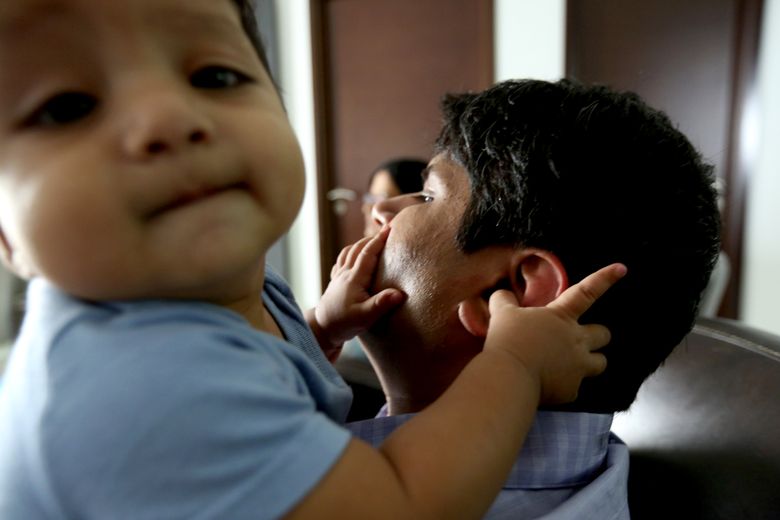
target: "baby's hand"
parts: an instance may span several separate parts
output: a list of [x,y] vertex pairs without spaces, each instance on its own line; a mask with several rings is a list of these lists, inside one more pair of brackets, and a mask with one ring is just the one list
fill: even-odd
[[540,402],[544,404],[559,404],[575,400],[583,377],[596,375],[604,371],[607,362],[604,355],[596,352],[610,341],[610,333],[606,327],[594,324],[580,325],[577,320],[588,308],[616,282],[626,274],[626,268],[621,264],[612,264],[590,275],[564,292],[545,307],[520,307],[513,293],[505,290],[496,291],[489,300],[491,318],[484,349],[500,349],[506,351],[522,363],[532,376],[538,377],[540,385]]
[[390,228],[385,226],[376,236],[362,239],[342,250],[331,272],[331,280],[313,314],[314,323],[310,323],[323,349],[330,359],[334,351],[338,352],[343,342],[365,331],[380,317],[403,302],[406,296],[398,289],[386,289],[372,296],[369,292],[371,283],[378,263],[378,256],[385,244]]

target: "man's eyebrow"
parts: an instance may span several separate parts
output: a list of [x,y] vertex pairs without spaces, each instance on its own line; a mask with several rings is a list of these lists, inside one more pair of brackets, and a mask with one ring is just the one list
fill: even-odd
[[424,184],[426,182],[431,172],[431,168],[430,166],[426,166],[422,171],[421,173],[421,177]]

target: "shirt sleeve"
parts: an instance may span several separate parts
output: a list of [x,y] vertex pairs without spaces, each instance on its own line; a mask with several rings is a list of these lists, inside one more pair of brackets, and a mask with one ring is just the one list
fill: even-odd
[[247,348],[206,327],[189,327],[186,332],[150,327],[127,330],[119,337],[106,337],[105,354],[83,351],[83,340],[78,331],[71,331],[52,352],[52,366],[57,366],[52,392],[58,392],[56,403],[44,417],[45,445],[53,486],[65,510],[74,518],[155,519],[207,519],[278,518],[304,497],[339,459],[350,438],[349,433],[318,411],[297,371],[274,347],[272,337],[265,348]]

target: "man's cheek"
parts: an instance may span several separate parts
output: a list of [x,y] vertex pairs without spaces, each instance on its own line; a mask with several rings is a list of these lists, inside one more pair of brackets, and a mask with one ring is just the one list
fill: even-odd
[[390,285],[391,281],[389,274],[391,271],[388,266],[388,258],[385,249],[380,254],[377,260],[377,265],[373,277],[373,292],[375,293],[387,288],[394,287],[393,285]]

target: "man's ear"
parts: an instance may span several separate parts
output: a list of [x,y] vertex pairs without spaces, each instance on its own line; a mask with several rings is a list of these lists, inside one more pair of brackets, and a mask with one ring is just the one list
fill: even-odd
[[463,326],[471,335],[482,338],[486,337],[490,316],[488,308],[488,301],[482,296],[476,295],[460,302],[458,309],[458,316],[460,321]]
[[15,261],[13,248],[7,238],[1,226],[0,229],[0,262],[6,266],[11,272],[22,278],[29,278],[31,274],[24,269]]
[[490,320],[489,299],[493,292],[499,289],[512,290],[521,306],[544,306],[552,301],[568,288],[568,278],[562,263],[556,255],[548,251],[528,248],[515,251],[509,257],[504,269],[498,273],[498,279],[489,287],[480,293],[461,301],[458,307],[458,316],[462,325],[471,335],[485,338]]
[[10,244],[7,239],[3,230],[0,226],[0,259],[5,265],[11,269],[13,269],[12,264],[12,250]]
[[513,286],[522,287],[522,291],[516,290],[515,293],[521,306],[533,307],[546,305],[555,299],[568,288],[568,278],[563,264],[556,255],[548,251],[536,249],[523,249],[515,254],[513,258],[514,267],[512,271],[514,273]]

